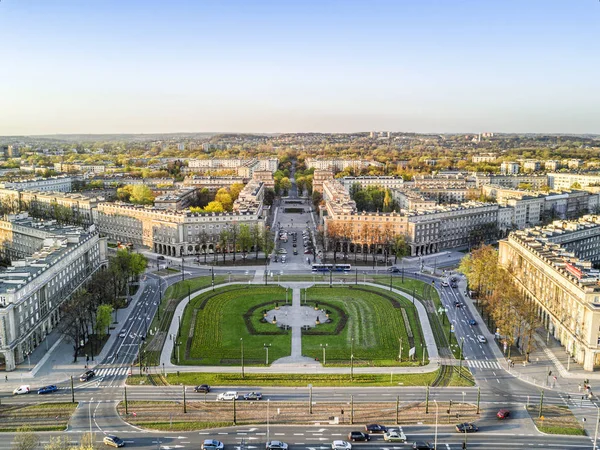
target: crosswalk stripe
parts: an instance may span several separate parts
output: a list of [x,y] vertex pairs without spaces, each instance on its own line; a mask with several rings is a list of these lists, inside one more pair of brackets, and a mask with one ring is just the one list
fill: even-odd
[[470,360],[466,360],[466,363],[468,367],[480,368],[497,369],[501,369],[501,367],[499,363],[495,361],[490,361]]

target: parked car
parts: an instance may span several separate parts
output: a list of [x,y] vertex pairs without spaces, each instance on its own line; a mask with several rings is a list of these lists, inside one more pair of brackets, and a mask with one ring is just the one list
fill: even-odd
[[220,441],[211,439],[207,439],[205,440],[204,440],[201,446],[201,450],[223,450],[224,448],[224,444]]
[[369,434],[359,431],[351,431],[348,435],[348,439],[355,442],[358,441],[368,441],[371,439],[370,438]]
[[297,249],[294,249],[293,252],[294,255],[298,255],[298,253]]
[[55,385],[50,385],[46,386],[39,388],[37,393],[40,394],[46,394],[54,392],[58,390],[58,387]]
[[304,249],[304,254],[312,254],[312,250],[308,249],[306,249],[305,251]]
[[430,450],[434,448],[433,446],[434,445],[424,441],[418,441],[414,443],[413,444],[412,449],[415,450]]
[[476,325],[477,323],[474,319],[470,319],[469,321],[469,325]]
[[201,384],[203,385],[199,385],[194,388],[194,391],[200,393],[206,393],[210,392],[210,386],[206,384]]
[[287,450],[288,448],[288,444],[284,442],[273,440],[275,441],[270,441],[266,443],[266,450]]
[[505,419],[509,417],[510,415],[510,411],[506,409],[500,409],[497,413],[497,417],[500,419]]
[[390,442],[402,442],[402,443],[406,442],[406,435],[401,431],[393,431],[389,432],[389,431],[385,433],[384,434],[384,440]]
[[92,370],[87,370],[82,374],[80,375],[79,380],[83,382],[88,381],[94,377],[95,376],[95,372]]
[[28,394],[30,391],[30,386],[28,385],[22,385],[13,390],[13,395],[17,395]]
[[478,428],[475,424],[471,423],[462,423],[456,425],[456,431],[462,433],[468,433],[477,432]]
[[350,443],[342,440],[336,440],[332,442],[332,450],[351,450],[352,446]]
[[486,337],[482,335],[478,335],[477,338],[478,342],[483,343],[487,343],[487,341]]
[[365,428],[366,432],[371,433],[384,433],[387,431],[387,427],[377,424],[370,424],[365,426]]
[[217,401],[222,400],[238,400],[239,397],[237,392],[235,391],[229,391],[222,393],[218,394],[217,399]]
[[160,254],[157,258],[157,260],[165,260],[165,257],[161,255]]
[[121,447],[125,446],[125,442],[120,438],[114,435],[108,435],[103,438],[103,443],[106,445],[116,447]]
[[261,400],[262,398],[262,393],[253,391],[244,395],[244,400]]

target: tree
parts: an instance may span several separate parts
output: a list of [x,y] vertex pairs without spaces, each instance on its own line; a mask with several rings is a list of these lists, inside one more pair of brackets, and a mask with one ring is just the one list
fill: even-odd
[[230,186],[229,191],[231,197],[233,201],[237,200],[239,196],[239,193],[244,189],[244,185],[241,183],[235,183]]
[[398,264],[397,263],[398,258],[402,259],[410,254],[410,249],[407,243],[404,235],[396,235],[393,239],[393,246],[392,251],[394,255],[394,264]]
[[392,209],[393,200],[389,189],[386,189],[383,201],[383,211],[386,212],[390,212]]
[[273,233],[269,230],[265,228],[265,229],[262,230],[262,240],[261,238],[263,250],[265,254],[266,259],[271,254],[273,250],[275,245],[274,241],[274,237]]
[[50,437],[49,443],[44,446],[44,450],[72,450],[73,448],[70,442],[70,437],[64,435],[59,436]]
[[250,230],[251,240],[255,248],[255,258],[257,261],[258,257],[259,249],[261,246],[261,238],[262,234],[261,229],[258,223],[254,223],[251,228]]
[[72,344],[74,352],[73,355],[73,362],[77,362],[78,353],[81,346],[81,342],[85,342],[88,325],[87,321],[88,315],[88,302],[89,298],[86,290],[81,290],[76,292],[67,300],[60,305],[61,320],[58,325],[59,332],[66,340]]
[[226,188],[222,188],[217,191],[217,193],[214,200],[222,204],[224,210],[227,211],[231,211],[233,206],[233,201],[231,196],[227,190]]
[[317,209],[323,198],[321,193],[317,191],[313,191],[312,197],[312,201],[315,209]]
[[222,229],[219,235],[219,245],[221,249],[223,257],[223,263],[225,263],[225,257],[230,238],[229,231],[226,229]]
[[137,279],[141,274],[145,272],[148,264],[148,259],[143,255],[139,253],[130,253],[130,258],[129,262],[130,270],[131,274]]
[[154,195],[150,188],[143,184],[138,184],[133,186],[131,193],[130,200],[132,203],[144,205],[149,205],[153,204],[154,200]]
[[301,196],[303,195],[306,183],[306,178],[303,176],[296,176],[296,183],[298,191],[299,196]]
[[231,225],[229,230],[230,238],[232,242],[233,250],[233,262],[235,265],[237,250],[237,243],[239,232],[239,228],[238,223],[234,221]]
[[103,304],[97,307],[96,316],[95,331],[98,336],[102,338],[109,333],[109,328],[112,318],[113,307],[108,304]]
[[224,209],[223,204],[217,201],[210,201],[204,210],[204,212],[209,213],[220,213],[224,212]]
[[578,182],[574,182],[570,187],[570,189],[581,189],[582,187],[580,183]]
[[275,197],[275,191],[271,189],[265,189],[264,194],[263,201],[265,205],[270,206],[273,204]]
[[291,188],[292,184],[289,178],[286,176],[287,177],[283,177],[280,181],[280,186],[283,191],[284,195],[287,195],[289,191]]
[[24,426],[19,427],[13,441],[12,446],[13,450],[33,450],[37,448],[40,442],[38,435],[34,433],[31,427],[27,425],[22,425]]
[[240,248],[243,254],[243,260],[246,260],[247,254],[252,244],[253,240],[249,226],[245,224],[241,224],[239,228],[239,242]]

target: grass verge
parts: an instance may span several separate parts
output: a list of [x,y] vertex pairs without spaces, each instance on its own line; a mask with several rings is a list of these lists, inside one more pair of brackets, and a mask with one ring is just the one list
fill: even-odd
[[530,405],[527,410],[532,418],[535,425],[539,431],[549,434],[586,436],[585,430],[567,406],[544,405],[541,418],[539,412],[539,405]]
[[33,431],[59,431],[65,429],[70,418],[77,407],[77,403],[58,402],[54,403],[49,402],[34,405],[16,404],[6,404],[0,405],[0,432],[14,432],[24,424],[30,426]]

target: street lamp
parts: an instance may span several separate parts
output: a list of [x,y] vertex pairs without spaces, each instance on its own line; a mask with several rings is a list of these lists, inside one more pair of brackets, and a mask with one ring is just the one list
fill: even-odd
[[269,361],[269,347],[272,345],[270,344],[264,344],[264,348],[266,351],[266,364],[268,367]]
[[231,271],[228,271],[228,277],[229,275],[228,282],[231,283]]
[[241,370],[242,378],[245,378],[244,371],[244,351],[243,338],[240,338],[241,348]]
[[436,408],[436,418],[435,429],[434,446],[434,450],[437,450],[437,445],[438,425],[438,419],[439,409],[438,404],[436,399],[432,400],[434,401]]
[[326,349],[328,345],[329,344],[320,344],[321,349],[322,347],[323,357],[323,364],[325,367],[326,363]]

